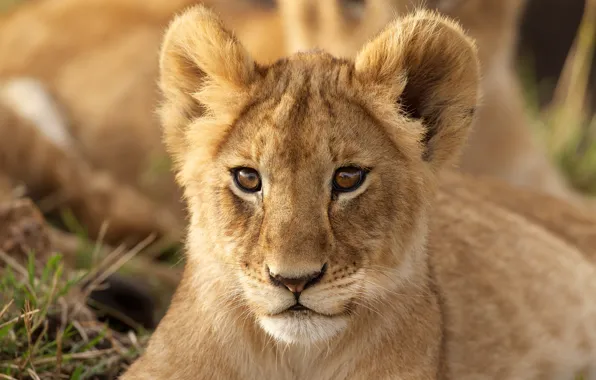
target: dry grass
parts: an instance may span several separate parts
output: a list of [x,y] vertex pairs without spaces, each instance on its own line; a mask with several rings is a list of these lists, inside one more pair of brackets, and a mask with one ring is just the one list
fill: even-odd
[[[14,199],[0,205],[0,306],[0,379],[44,379],[48,378],[85,379],[113,379],[139,355],[148,337],[140,322],[110,304],[110,298],[104,298],[108,304],[93,296],[93,291],[106,288],[105,280],[115,273],[127,273],[130,278],[147,278],[158,279],[155,289],[147,290],[166,302],[180,276],[177,270],[149,259],[155,247],[153,234],[129,250],[123,246],[112,248],[102,244],[101,238],[96,242],[88,241],[83,233],[64,232],[47,225],[33,204],[25,199]],[[152,307],[142,305],[143,293],[135,295],[133,286],[132,292],[124,294],[135,309],[127,309],[132,313],[140,307],[147,317],[153,312]],[[80,227],[73,218],[68,224],[75,232],[80,232]],[[51,254],[56,248],[65,255]],[[101,323],[99,319],[106,320],[113,324]],[[130,297],[138,297],[139,302]],[[166,309],[163,301],[161,308]]]
[[0,306],[0,339],[0,378],[9,379],[83,379],[98,378],[113,379],[127,367],[142,351],[147,335],[142,330],[140,338],[134,331],[124,334],[111,330],[108,325],[98,322],[94,314],[86,305],[86,297],[93,282],[84,281],[94,273],[81,271],[65,271],[61,255],[54,255],[45,263],[36,262],[34,255],[30,255],[27,264],[21,265],[4,252],[0,252]]

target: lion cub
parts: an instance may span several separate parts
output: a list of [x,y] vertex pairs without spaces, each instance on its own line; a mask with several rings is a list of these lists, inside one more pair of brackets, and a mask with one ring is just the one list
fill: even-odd
[[396,21],[361,50],[354,61],[337,59],[323,52],[296,55],[269,66],[257,65],[211,11],[196,6],[177,18],[168,29],[161,53],[161,85],[166,99],[160,110],[167,146],[175,162],[191,215],[185,272],[170,309],[153,336],[146,352],[122,378],[126,379],[572,379],[576,373],[596,380],[596,271],[586,252],[538,224],[474,195],[474,183],[451,178],[452,187],[437,187],[439,175],[453,162],[465,140],[476,107],[479,73],[475,48],[456,23],[430,12],[420,12]]

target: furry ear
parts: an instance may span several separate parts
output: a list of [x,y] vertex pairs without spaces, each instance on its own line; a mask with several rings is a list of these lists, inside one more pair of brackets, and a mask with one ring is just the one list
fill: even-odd
[[[221,20],[211,11],[202,5],[190,8],[173,20],[166,32],[160,54],[160,87],[164,96],[164,102],[159,110],[163,125],[165,142],[175,161],[180,161],[189,143],[187,134],[191,124],[199,118],[227,113],[221,109],[238,102],[238,96],[245,92],[254,78],[256,64],[241,44],[224,26]],[[211,131],[204,131],[205,137],[212,142],[220,134],[225,133],[226,119],[200,127]]]
[[357,56],[355,64],[357,75],[367,83],[374,83],[388,90],[390,101],[400,108],[401,112],[411,119],[419,121],[424,129],[423,139],[423,159],[429,162],[434,169],[439,169],[452,160],[456,159],[466,139],[477,103],[479,80],[479,68],[476,49],[472,40],[468,38],[457,24],[440,15],[426,11],[421,11],[396,21],[386,28],[378,37],[367,44]]

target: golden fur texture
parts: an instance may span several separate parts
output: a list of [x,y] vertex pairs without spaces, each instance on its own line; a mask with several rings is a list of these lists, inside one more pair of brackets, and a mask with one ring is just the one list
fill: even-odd
[[[479,73],[474,46],[455,23],[433,13],[420,12],[394,22],[357,54],[355,61],[337,59],[325,53],[299,54],[267,66],[258,65],[211,11],[197,6],[175,20],[169,28],[162,47],[160,84],[165,98],[160,110],[168,150],[174,158],[191,216],[184,276],[168,312],[156,330],[144,355],[121,377],[125,380],[150,379],[569,379],[581,371],[587,379],[596,379],[596,325],[594,245],[574,243],[581,234],[570,225],[596,228],[596,222],[578,211],[578,222],[547,228],[548,216],[525,217],[485,196],[492,188],[477,181],[448,172],[466,138],[476,108]],[[350,165],[369,169],[363,184],[352,192],[335,192],[331,183],[336,169]],[[232,177],[239,166],[258,170],[262,184],[255,192],[243,192]],[[281,284],[307,276],[312,285],[295,295]],[[542,208],[570,209],[568,205],[537,195]],[[310,310],[287,310],[298,302]]]
[[565,201],[550,195],[530,190],[513,187],[501,181],[488,177],[477,177],[458,173],[448,172],[441,175],[441,186],[445,192],[449,190],[473,199],[479,199],[483,202],[488,202],[499,208],[503,208],[510,212],[528,220],[529,223],[539,225],[546,230],[567,241],[568,244],[575,246],[594,262],[596,262],[596,228],[594,216],[590,209],[572,207]]
[[[59,108],[72,145],[91,167],[109,172],[117,183],[136,188],[177,215],[179,221],[184,217],[180,194],[169,168],[169,162],[163,148],[158,120],[154,111],[157,100],[158,52],[163,30],[176,12],[198,2],[197,0],[161,0],[153,1],[125,0],[38,0],[24,3],[0,18],[0,81],[34,80],[50,94]],[[271,11],[244,4],[241,0],[207,0],[203,2],[214,7],[223,15],[226,22],[259,60],[265,62],[275,59],[283,52],[283,36],[277,15]],[[28,120],[15,120],[9,128],[18,129],[21,123],[27,128]]]
[[524,100],[513,66],[518,24],[525,0],[371,0],[360,1],[339,0],[280,0],[289,52],[320,48],[342,57],[352,57],[368,39],[372,37],[397,15],[422,7],[437,10],[460,21],[463,27],[477,42],[482,72],[481,86],[482,102],[479,108],[476,123],[462,157],[459,167],[465,172],[477,175],[487,175],[499,178],[513,184],[542,190],[561,197],[575,199],[576,195],[570,190],[563,177],[549,160],[542,146],[532,134],[530,122],[524,113]]

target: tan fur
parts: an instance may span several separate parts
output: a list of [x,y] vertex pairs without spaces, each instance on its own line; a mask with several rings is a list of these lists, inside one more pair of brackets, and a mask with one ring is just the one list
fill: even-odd
[[570,244],[576,246],[589,257],[592,261],[596,262],[596,228],[594,215],[592,209],[569,207],[569,203],[556,197],[526,189],[520,189],[489,177],[473,177],[461,174],[445,173],[441,179],[441,187],[447,191],[448,189],[475,199],[477,198],[525,218],[528,222],[536,224],[565,240]]
[[339,0],[281,0],[280,5],[284,20],[288,45],[291,52],[315,48],[321,48],[342,57],[352,57],[368,39],[372,37],[394,17],[420,7],[435,9],[460,21],[464,29],[477,41],[482,71],[481,89],[483,100],[478,112],[477,121],[461,160],[460,168],[465,172],[477,175],[487,175],[501,179],[513,184],[545,191],[558,196],[572,199],[576,198],[561,175],[547,157],[543,148],[532,134],[529,121],[524,112],[524,102],[513,65],[518,23],[525,0],[372,0],[359,1]]
[[[160,40],[165,26],[174,15],[198,0],[160,0],[156,1],[124,0],[38,0],[24,3],[0,18],[0,80],[11,80],[25,77],[37,79],[48,89],[60,107],[75,145],[92,166],[110,172],[118,182],[133,186],[170,209],[182,220],[180,193],[175,185],[162,144],[158,121],[154,112],[158,91],[156,84],[158,69],[157,60]],[[207,0],[203,2],[216,8],[225,18],[226,24],[233,28],[251,52],[263,62],[274,60],[283,52],[283,36],[277,15],[273,12],[244,5],[240,0]]]
[[[209,10],[198,6],[178,18],[168,29],[162,50],[160,83],[165,97],[160,113],[169,150],[177,162],[178,180],[183,186],[191,216],[184,276],[168,312],[156,330],[144,355],[124,374],[123,379],[568,379],[581,370],[587,379],[596,379],[596,274],[593,245],[580,243],[572,224],[595,229],[596,221],[578,212],[568,212],[582,220],[559,225],[543,216],[528,219],[509,206],[484,197],[492,185],[448,172],[464,142],[476,104],[479,73],[474,46],[455,23],[426,11],[396,21],[359,53],[354,62],[336,59],[324,53],[300,54],[267,66],[255,64],[246,51]],[[314,311],[283,311],[296,302],[291,292],[270,280],[269,271],[294,279],[323,267],[327,268],[319,282],[302,292],[299,302]],[[335,169],[349,164],[371,168],[366,181],[356,192],[332,195],[330,182]],[[254,195],[236,188],[229,170],[247,165],[260,171],[263,189]],[[565,210],[570,206],[537,195],[541,207]],[[484,192],[475,192],[477,182]]]

